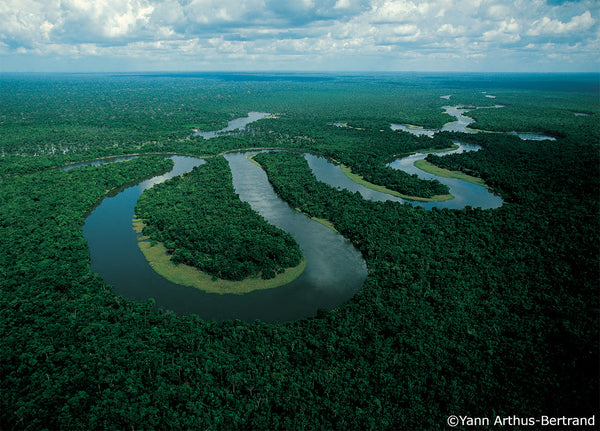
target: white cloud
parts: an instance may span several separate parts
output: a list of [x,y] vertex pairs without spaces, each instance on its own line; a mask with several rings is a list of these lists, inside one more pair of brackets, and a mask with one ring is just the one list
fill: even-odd
[[171,26],[177,23],[182,23],[185,19],[185,15],[182,7],[178,1],[174,0],[165,0],[165,1],[158,3],[154,5],[154,9],[152,17],[153,22],[157,23],[165,27]]
[[444,35],[446,35],[454,37],[462,35],[466,33],[466,27],[465,27],[461,25],[455,26],[451,24],[447,23],[445,23],[437,30],[439,34]]
[[147,0],[97,0],[93,1],[75,0],[4,0],[0,5],[0,20],[3,24],[0,33],[0,40],[4,39],[15,45],[34,46],[40,44],[95,42],[105,39],[113,39],[127,37],[138,37],[141,30],[148,25],[154,8]]
[[45,41],[49,39],[49,33],[56,23],[60,25],[60,16],[56,12],[56,3],[51,1],[47,3],[40,3],[34,0],[5,0],[0,3],[0,41],[8,41],[9,46],[14,44],[21,45],[29,45],[39,40]]
[[389,0],[379,4],[373,5],[371,17],[371,21],[375,23],[405,22],[414,19],[415,14],[420,10],[418,8],[413,2],[404,0]]
[[395,35],[402,36],[414,35],[419,33],[419,31],[418,27],[414,24],[401,24],[394,27],[393,32]]
[[88,32],[92,35],[108,38],[122,38],[140,30],[143,26],[148,24],[154,8],[147,0],[97,0],[93,1],[81,0],[65,0],[60,3],[61,17],[66,29],[77,28],[83,32]]
[[271,68],[278,64],[296,61],[303,66],[310,59],[311,64],[337,66],[353,64],[357,67],[388,68],[403,64],[400,59],[411,59],[412,64],[428,69],[441,60],[448,67],[468,68],[467,59],[477,59],[491,69],[497,57],[517,57],[527,51],[531,60],[548,56],[539,43],[553,42],[561,55],[575,59],[579,50],[596,59],[600,36],[597,23],[600,7],[595,0],[585,0],[563,4],[541,0],[517,0],[510,2],[497,0],[159,0],[0,0],[0,51],[4,57],[19,52],[29,55],[50,55],[78,58],[89,56],[126,58],[130,56],[164,64],[165,59],[181,64],[194,58],[194,64],[199,64],[197,58],[214,61],[214,67],[218,68],[219,55],[239,62],[239,68],[247,66]]
[[486,41],[497,41],[501,42],[510,43],[516,42],[520,40],[519,29],[520,31],[520,26],[517,21],[513,18],[511,18],[510,21],[503,21],[494,29],[484,32],[481,38]]
[[592,18],[590,11],[585,11],[583,14],[573,17],[569,22],[565,23],[558,20],[550,19],[549,17],[545,16],[540,20],[533,22],[532,27],[527,32],[528,35],[533,36],[537,36],[547,34],[562,34],[580,31],[589,29],[595,22],[594,18]]
[[510,16],[512,11],[508,5],[504,4],[495,4],[488,7],[487,13],[489,17],[495,20],[503,20]]
[[239,21],[244,19],[248,13],[254,10],[261,10],[264,6],[264,2],[259,0],[257,1],[247,1],[243,2],[231,0],[192,0],[192,1],[179,7],[184,18],[186,21],[207,24],[213,24],[233,22]]
[[334,5],[334,9],[347,9],[351,7],[351,5],[350,0],[337,0],[336,4]]

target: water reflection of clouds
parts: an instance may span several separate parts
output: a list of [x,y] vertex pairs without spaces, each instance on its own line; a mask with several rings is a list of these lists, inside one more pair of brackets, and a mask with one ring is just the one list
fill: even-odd
[[249,203],[253,209],[274,225],[291,234],[297,242],[306,258],[307,267],[298,281],[303,283],[303,289],[311,294],[333,298],[339,298],[340,294],[360,288],[366,275],[366,264],[358,251],[341,235],[295,210],[277,196],[263,170],[246,158],[253,153],[230,153],[225,156],[229,163],[232,171],[234,188],[242,200]]
[[140,185],[143,191],[151,188],[156,185],[161,183],[171,178],[172,177],[166,174],[165,175],[157,176],[152,178],[148,180],[143,181]]
[[[449,186],[450,192],[455,198],[440,202],[422,202],[405,200],[382,192],[375,191],[353,181],[341,170],[340,166],[332,164],[324,158],[305,153],[306,159],[313,173],[318,180],[336,188],[342,188],[354,192],[359,192],[364,199],[375,201],[393,201],[423,207],[427,209],[438,208],[461,209],[468,205],[473,207],[496,208],[502,204],[501,198],[489,192],[485,187],[452,178],[440,177],[417,168],[414,163],[425,158],[428,153],[418,153],[398,159],[388,164],[390,168],[402,170],[410,174],[416,174],[420,179],[431,180],[435,179]],[[479,146],[456,142],[459,148],[443,153],[445,155],[480,150]]]
[[[155,299],[158,307],[174,310],[178,313],[193,313],[209,319],[239,318],[250,322],[259,319],[266,321],[282,321],[314,316],[319,308],[329,309],[338,306],[353,296],[361,287],[367,275],[366,265],[359,252],[341,236],[295,211],[275,195],[262,170],[242,156],[239,165],[232,167],[233,181],[243,185],[237,190],[242,200],[246,200],[246,191],[263,216],[271,213],[295,228],[294,234],[307,260],[307,267],[302,275],[288,285],[275,289],[268,289],[241,296],[209,294],[197,289],[174,284],[156,274],[148,264],[137,245],[137,236],[131,227],[133,209],[140,195],[144,190],[189,170],[205,162],[198,158],[174,156],[175,165],[172,171],[126,189],[117,194],[114,199],[104,199],[99,207],[86,220],[84,234],[90,246],[93,269],[115,288],[115,292],[134,300],[141,300],[151,297]],[[291,217],[281,216],[278,212],[288,212]],[[309,257],[314,250],[320,253],[314,257]],[[253,172],[256,176],[246,175],[245,171]],[[314,239],[318,239],[313,246],[309,244]]]
[[404,124],[391,123],[391,129],[395,131],[399,131],[398,130],[410,133],[416,136],[427,136],[433,138],[434,134],[439,130],[435,129],[425,129],[415,126],[410,127]]
[[250,111],[247,117],[243,117],[234,119],[228,122],[228,125],[222,129],[215,131],[198,131],[194,132],[192,136],[200,136],[206,139],[210,139],[219,136],[225,135],[231,132],[238,130],[244,130],[247,125],[255,121],[269,117],[270,113]]
[[545,140],[554,141],[557,139],[556,138],[545,135],[533,133],[526,133],[512,132],[509,134],[518,136],[520,139],[525,140],[543,141]]
[[304,156],[317,180],[328,184],[339,189],[345,189],[353,193],[358,192],[367,200],[378,201],[385,201],[389,200],[397,202],[404,202],[401,198],[397,197],[365,187],[353,181],[342,171],[340,167],[329,162],[325,158],[306,153]]

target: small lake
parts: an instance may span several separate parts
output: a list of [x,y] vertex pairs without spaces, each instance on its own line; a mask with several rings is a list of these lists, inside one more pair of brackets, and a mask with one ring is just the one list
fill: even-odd
[[243,131],[248,124],[258,120],[263,119],[272,114],[268,113],[251,111],[253,112],[249,112],[247,117],[238,118],[233,120],[229,121],[227,126],[225,128],[215,131],[200,131],[194,132],[192,136],[200,136],[206,139],[210,139],[218,136],[225,135],[231,133],[235,131]]
[[367,275],[366,265],[359,251],[354,248],[351,243],[340,235],[294,210],[276,196],[263,170],[246,158],[247,154],[233,153],[225,155],[231,167],[236,192],[271,223],[291,233],[299,244],[307,261],[306,269],[296,280],[279,288],[257,291],[242,295],[221,295],[207,293],[197,289],[172,283],[156,273],[149,265],[137,244],[137,235],[132,227],[134,208],[141,193],[154,185],[186,172],[204,163],[202,159],[180,156],[172,156],[176,166],[168,173],[159,175],[122,190],[114,196],[105,198],[89,215],[83,227],[83,233],[89,245],[92,271],[100,274],[105,281],[114,287],[114,292],[130,299],[141,301],[153,297],[157,307],[183,314],[196,314],[205,319],[213,320],[236,319],[251,321],[257,319],[270,322],[279,322],[314,316],[319,308],[332,309],[350,299],[361,287]]

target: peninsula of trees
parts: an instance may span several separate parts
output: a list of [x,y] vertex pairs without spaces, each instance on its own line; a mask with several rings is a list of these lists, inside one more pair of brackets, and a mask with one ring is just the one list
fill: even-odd
[[207,159],[206,163],[186,175],[155,186],[141,196],[136,207],[136,213],[145,225],[143,234],[164,244],[173,262],[187,264],[218,278],[237,281],[252,277],[271,278],[288,268],[298,266],[302,259],[302,254],[296,242],[291,235],[270,224],[250,207],[248,203],[240,201],[233,188],[228,162],[222,157]]

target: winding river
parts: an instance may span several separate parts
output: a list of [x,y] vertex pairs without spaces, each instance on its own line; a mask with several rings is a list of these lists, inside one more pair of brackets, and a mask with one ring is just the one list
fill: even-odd
[[245,126],[250,123],[267,117],[272,114],[262,112],[250,111],[247,117],[245,117],[234,119],[228,122],[228,125],[222,129],[215,131],[198,131],[194,132],[192,136],[200,136],[205,139],[209,139],[220,136],[232,133],[232,132],[244,130]]
[[[484,187],[459,179],[442,177],[428,173],[416,167],[414,163],[427,157],[428,153],[418,153],[398,159],[388,164],[391,168],[404,170],[407,173],[416,175],[420,178],[426,180],[431,180],[435,179],[448,186],[450,191],[454,198],[446,201],[436,202],[418,202],[414,201],[408,202],[414,205],[422,206],[427,209],[437,208],[462,209],[468,206],[489,209],[500,207],[503,202],[500,196],[494,194]],[[445,155],[470,151],[478,151],[481,147],[464,143],[454,142],[460,146],[454,150],[438,154]]]
[[[437,208],[462,209],[468,206],[486,209],[496,208],[502,205],[502,198],[492,193],[485,187],[454,178],[447,178],[425,172],[414,165],[416,161],[425,159],[429,153],[417,153],[397,159],[387,165],[394,169],[399,169],[425,180],[431,180],[435,179],[449,187],[449,191],[455,198],[439,202],[423,202],[404,199],[385,193],[373,190],[355,182],[342,172],[340,167],[329,162],[324,158],[305,153],[306,159],[317,179],[334,187],[360,193],[366,199],[376,201],[393,201],[423,207],[427,209]],[[444,106],[446,114],[456,117],[456,121],[447,123],[440,129],[425,129],[415,126],[391,123],[392,130],[399,130],[411,133],[417,136],[424,136],[433,137],[435,133],[442,131],[451,131],[465,133],[474,133],[478,131],[467,129],[475,120],[464,115],[469,109],[452,106]],[[454,141],[458,148],[440,153],[440,155],[446,155],[471,151],[478,151],[482,147]],[[342,127],[347,123],[337,122],[331,124]],[[496,109],[504,105],[494,105]],[[445,99],[451,96],[440,96]]]
[[[156,273],[150,266],[138,246],[137,234],[132,228],[132,220],[137,200],[144,190],[203,164],[204,160],[195,157],[173,156],[174,166],[170,172],[147,179],[107,197],[90,213],[82,229],[90,249],[92,270],[114,287],[115,292],[133,300],[141,301],[153,298],[157,307],[182,314],[196,314],[205,319],[220,321],[225,319],[260,320],[270,322],[279,322],[314,316],[319,308],[332,309],[350,299],[362,286],[367,275],[367,267],[359,251],[347,240],[332,230],[296,211],[275,194],[264,171],[247,158],[257,152],[238,152],[225,154],[231,169],[235,191],[270,223],[292,234],[300,246],[307,262],[306,268],[300,276],[289,284],[273,289],[259,290],[242,295],[207,293],[198,289],[172,283]],[[502,200],[482,187],[461,181],[428,174],[414,167],[414,159],[425,158],[426,154],[417,154],[391,162],[390,167],[406,170],[427,179],[435,178],[449,185],[456,198],[445,202],[411,202],[383,193],[373,191],[353,182],[336,166],[317,156],[306,154],[306,159],[318,179],[334,186],[360,192],[368,200],[389,200],[432,208],[462,208],[466,205],[494,208],[502,204]],[[208,139],[233,130],[242,129],[250,122],[270,114],[255,112],[245,118],[232,121],[226,129],[202,137]],[[475,151],[477,147],[461,144],[452,152]]]
[[[391,168],[403,170],[422,179],[429,180],[435,179],[448,186],[454,198],[449,200],[437,202],[424,202],[407,200],[385,193],[373,190],[353,181],[341,170],[340,166],[332,164],[324,158],[309,154],[304,155],[313,172],[318,180],[337,188],[342,188],[354,192],[359,192],[364,199],[376,201],[393,201],[423,207],[427,209],[437,208],[462,209],[468,206],[486,209],[496,208],[502,205],[502,198],[490,192],[487,188],[458,179],[441,177],[421,170],[414,165],[415,161],[424,159],[429,153],[417,153],[412,155],[398,159],[388,164]],[[439,154],[443,155],[480,150],[479,146],[456,142],[459,148]]]
[[[469,125],[475,122],[475,120],[464,115],[468,111],[474,108],[465,109],[467,108],[461,108],[457,106],[444,106],[445,113],[456,118],[456,121],[447,123],[439,129],[425,129],[418,126],[394,123],[391,123],[392,130],[399,130],[407,132],[417,136],[424,136],[433,137],[435,133],[446,131],[469,133],[476,133],[476,131],[468,129]],[[497,105],[494,107],[501,107],[504,105]]]
[[306,268],[300,276],[289,284],[273,289],[255,291],[244,295],[222,295],[206,293],[201,290],[172,283],[160,276],[151,268],[137,245],[137,234],[133,231],[131,223],[138,198],[147,188],[188,171],[205,162],[193,157],[173,156],[174,168],[169,173],[157,176],[125,189],[114,196],[105,198],[90,214],[82,228],[90,249],[92,270],[114,287],[115,292],[133,300],[143,300],[154,298],[156,305],[163,309],[185,314],[196,314],[206,319],[220,320],[237,318],[247,321],[259,320],[273,322],[285,321],[314,316],[319,308],[332,309],[350,299],[361,287],[367,275],[366,265],[359,251],[354,248],[350,242],[335,232],[299,213],[277,197],[266,177],[265,172],[246,157],[251,154],[232,153],[225,155],[230,165],[236,192],[271,223],[291,233],[299,244],[307,262]]
[[[473,118],[463,115],[467,112],[476,109],[502,108],[506,105],[497,105],[486,107],[481,107],[461,108],[458,106],[444,106],[445,113],[456,118],[456,121],[447,123],[439,129],[425,129],[419,126],[405,124],[393,123],[390,125],[392,130],[398,130],[410,133],[416,136],[427,136],[432,138],[436,133],[445,131],[467,133],[477,133],[481,131],[474,129],[469,129],[468,126],[476,121]],[[549,140],[553,141],[556,140],[554,137],[530,132],[510,132],[509,134],[515,135],[524,140],[534,140],[538,141]],[[339,121],[338,124],[345,124]],[[446,98],[445,95],[440,97]]]

